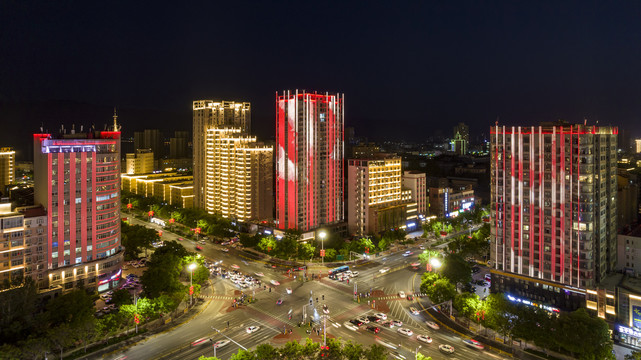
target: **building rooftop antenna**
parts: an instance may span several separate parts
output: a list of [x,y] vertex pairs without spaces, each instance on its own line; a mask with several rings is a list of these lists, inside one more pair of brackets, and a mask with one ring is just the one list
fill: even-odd
[[119,128],[117,124],[117,117],[118,119],[117,111],[116,107],[114,107],[113,124],[113,131],[115,132],[119,131]]

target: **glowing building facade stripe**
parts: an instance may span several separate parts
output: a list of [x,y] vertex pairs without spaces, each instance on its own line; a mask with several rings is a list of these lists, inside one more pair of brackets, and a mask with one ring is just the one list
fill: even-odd
[[322,226],[343,221],[343,136],[343,98],[341,94],[323,94],[300,92],[285,91],[282,95],[276,94],[276,157],[277,161],[276,182],[276,214],[279,229],[298,229],[304,231]]

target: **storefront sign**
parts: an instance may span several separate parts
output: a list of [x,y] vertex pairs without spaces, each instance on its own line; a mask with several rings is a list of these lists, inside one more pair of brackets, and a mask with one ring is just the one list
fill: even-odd
[[630,328],[619,325],[618,327],[618,331],[622,334],[625,334],[630,335],[634,337],[641,338],[641,332],[639,331],[634,330]]
[[641,306],[632,305],[633,313],[632,311],[633,325],[636,328],[641,328]]

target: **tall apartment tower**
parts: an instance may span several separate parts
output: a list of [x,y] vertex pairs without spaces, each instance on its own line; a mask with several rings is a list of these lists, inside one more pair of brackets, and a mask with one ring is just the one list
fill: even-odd
[[68,134],[64,132],[57,136],[49,134],[34,134],[34,201],[44,206],[47,212],[47,261],[50,286],[61,286],[64,292],[80,285],[101,291],[116,287],[120,278],[123,258],[120,230],[120,134],[115,115],[113,131],[93,131]]
[[169,149],[169,157],[172,159],[183,158],[187,158],[191,156],[188,152],[189,135],[189,131],[175,131],[175,136],[170,138]]
[[418,213],[423,215],[427,215],[427,189],[426,174],[421,172],[415,171],[405,171],[402,178],[403,180],[403,187],[407,188],[411,190],[412,198],[417,204]]
[[0,148],[0,193],[6,196],[5,190],[6,186],[15,182],[15,152],[12,148],[8,147]]
[[25,248],[24,229],[24,215],[16,211],[12,211],[11,203],[0,203],[0,241],[2,252],[2,258],[0,258],[0,283],[12,282],[21,279],[24,274],[24,252]]
[[281,229],[295,229],[306,231],[325,225],[338,223],[344,221],[344,207],[343,200],[344,188],[343,171],[344,147],[343,143],[344,121],[344,94],[321,94],[296,91],[284,91],[282,95],[276,94],[276,212],[277,226]]
[[204,170],[206,174],[205,189],[206,210],[210,213],[219,213],[224,217],[237,219],[241,221],[256,220],[271,220],[273,216],[273,148],[256,143],[256,138],[243,135],[240,128],[207,128],[206,133],[206,164]]
[[151,149],[154,155],[154,159],[162,158],[164,154],[164,146],[163,142],[162,133],[157,129],[145,129],[144,131],[138,132],[134,132],[134,144],[135,150],[142,149]]
[[239,128],[244,133],[249,133],[251,125],[251,107],[249,102],[218,101],[210,100],[198,100],[193,102],[193,163],[194,185],[194,206],[202,209],[206,209],[206,170],[205,172],[207,158],[206,149],[206,139],[207,129],[212,128],[221,128],[230,127]]
[[586,291],[592,291],[616,265],[617,201],[617,128],[580,125],[559,122],[530,127],[516,127],[496,126],[491,128],[491,241],[492,291],[498,291],[563,309],[574,309],[585,304]]

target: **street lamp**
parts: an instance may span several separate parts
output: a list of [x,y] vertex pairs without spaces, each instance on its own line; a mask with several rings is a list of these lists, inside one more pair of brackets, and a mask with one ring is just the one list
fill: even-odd
[[324,264],[324,240],[326,236],[327,235],[325,231],[321,230],[318,235],[321,241],[321,245],[322,247],[321,251],[323,256],[321,256],[322,264],[323,266]]
[[194,263],[193,263],[189,265],[190,275],[190,306],[193,305],[193,270],[198,266]]
[[423,348],[422,347],[422,345],[420,345],[416,348],[415,355],[415,359],[418,359],[418,353],[419,349]]
[[429,261],[431,266],[436,269],[440,268],[442,265],[441,261],[437,258],[431,258]]

